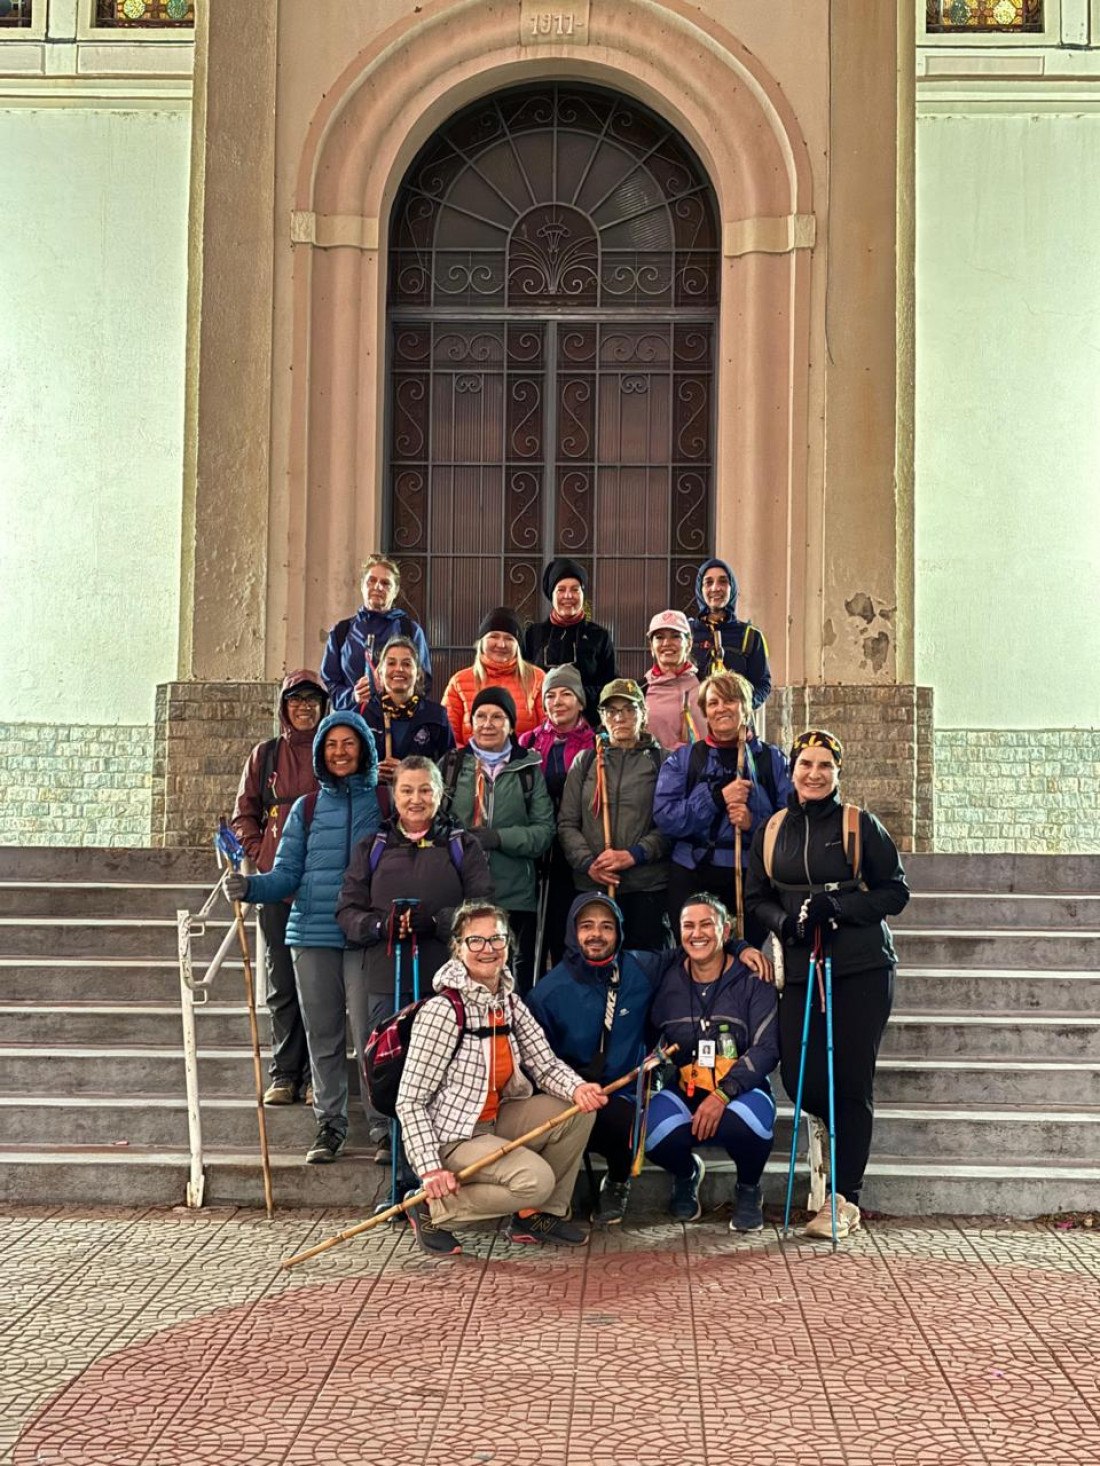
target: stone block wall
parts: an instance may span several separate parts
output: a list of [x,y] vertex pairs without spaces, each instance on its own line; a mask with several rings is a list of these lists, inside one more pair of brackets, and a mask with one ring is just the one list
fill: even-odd
[[153,728],[147,725],[72,725],[0,723],[0,845],[22,845],[142,847],[150,844],[150,793],[152,780]]
[[935,743],[937,831],[935,849],[943,852],[1012,853],[1100,853],[1100,729],[1000,730],[936,729]]
[[198,846],[210,843],[220,816],[231,812],[242,768],[253,744],[274,734],[274,707],[280,684],[239,682],[174,682],[157,686],[152,777],[152,843],[156,846]]
[[812,727],[826,727],[840,739],[846,751],[841,785],[844,798],[871,810],[891,833],[900,850],[926,852],[935,848],[933,709],[932,688],[909,685],[889,686],[826,685],[785,687],[774,692],[767,705],[767,739],[785,749],[799,732]]

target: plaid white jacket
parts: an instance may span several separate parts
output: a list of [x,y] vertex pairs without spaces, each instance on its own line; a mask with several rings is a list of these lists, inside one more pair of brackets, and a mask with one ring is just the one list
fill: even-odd
[[[440,1145],[471,1138],[488,1097],[490,1039],[464,1033],[456,1053],[457,1025],[451,1000],[438,996],[427,1001],[414,1020],[396,1105],[408,1160],[418,1176],[441,1167]],[[447,986],[460,992],[466,1009],[468,1029],[487,1028],[492,1008],[510,1012],[513,1072],[503,1092],[503,1099],[527,1099],[534,1092],[527,1076],[529,1072],[543,1092],[568,1101],[583,1080],[554,1055],[538,1022],[521,999],[514,995],[514,981],[506,969],[497,995],[469,977],[461,963],[453,958],[442,967],[432,982],[438,994]]]

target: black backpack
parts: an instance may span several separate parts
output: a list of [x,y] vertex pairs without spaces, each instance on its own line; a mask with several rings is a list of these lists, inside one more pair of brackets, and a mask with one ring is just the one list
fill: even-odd
[[[751,760],[757,781],[765,790],[774,809],[778,803],[773,764],[765,744],[762,761],[763,768],[750,748],[746,748],[747,757]],[[711,747],[705,741],[698,741],[691,746],[688,762],[685,793],[690,793],[702,776]]]
[[[444,784],[444,790],[440,805],[440,814],[449,815],[467,749],[451,749],[439,762]],[[535,784],[535,773],[542,767],[538,758],[527,760],[519,770],[520,783],[523,794],[526,812],[530,816],[531,797]]]
[[[408,1005],[384,1020],[372,1031],[364,1047],[362,1062],[363,1076],[373,1108],[388,1118],[395,1118],[397,1098],[406,1060],[413,1023],[421,1010],[434,994]],[[451,1000],[458,1026],[451,1060],[456,1055],[466,1032],[478,1038],[512,1034],[512,1023],[491,1028],[468,1028],[466,1021],[466,1011],[461,995],[454,989],[444,987],[441,993]]]

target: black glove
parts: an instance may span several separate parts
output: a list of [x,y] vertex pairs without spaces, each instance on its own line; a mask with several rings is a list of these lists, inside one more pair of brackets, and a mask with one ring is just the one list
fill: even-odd
[[248,878],[238,872],[234,871],[227,876],[225,883],[225,889],[227,897],[231,902],[244,902],[247,898]]
[[826,892],[817,892],[804,902],[799,915],[800,934],[807,938],[811,938],[820,930],[831,928],[835,929],[840,912],[840,907],[834,896]]
[[779,933],[780,943],[784,946],[794,946],[799,944],[803,938],[798,920],[791,916],[784,916]]
[[409,918],[411,931],[418,936],[435,935],[435,922],[434,917],[421,903],[411,908]]
[[485,826],[472,829],[469,833],[476,839],[484,851],[492,851],[500,848],[501,844],[500,833],[496,830]]

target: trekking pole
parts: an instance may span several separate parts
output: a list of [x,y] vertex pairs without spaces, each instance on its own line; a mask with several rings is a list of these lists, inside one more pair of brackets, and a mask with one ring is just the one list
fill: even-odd
[[826,1038],[829,1140],[831,1221],[832,1251],[837,1251],[836,1145],[833,1022],[832,987],[832,963],[831,954],[826,946],[824,958],[824,995]]
[[[391,1210],[397,1204],[399,1193],[398,1163],[400,1158],[398,1154],[400,1139],[397,1119],[392,1117],[389,1123],[390,1133],[390,1154],[391,1172],[390,1205]],[[401,1007],[401,977],[403,941],[400,929],[400,917],[396,920],[395,945],[395,979],[393,1012],[398,1012]]]
[[536,876],[538,883],[538,897],[534,954],[534,968],[532,983],[537,982],[542,973],[543,968],[550,881],[550,866],[551,856],[549,852],[536,866]]
[[[734,873],[735,901],[735,934],[739,940],[744,940],[744,889],[742,863],[743,835],[742,828],[738,824],[735,828]],[[738,729],[738,740],[737,779],[744,778],[746,751],[745,728]]]
[[[426,1191],[420,1189],[397,1204],[365,1221],[345,1230],[306,1250],[282,1261],[281,1268],[287,1270],[383,1223],[426,1200]],[[574,1105],[521,1136],[503,1144],[500,1148],[472,1163],[455,1174],[460,1184],[516,1149],[526,1145],[582,1112],[578,1105]],[[635,1082],[639,1074],[657,1067],[679,1050],[674,1043],[666,1049],[659,1046],[644,1059],[642,1064],[619,1079],[603,1087],[601,1093],[609,1095]]]
[[797,1085],[794,1107],[792,1136],[785,1201],[782,1235],[785,1240],[788,1234],[793,1190],[806,1061],[813,989],[812,973],[808,972]]
[[[611,815],[607,797],[607,785],[605,755],[605,740],[600,736],[596,742],[596,755],[597,765],[596,772],[598,797],[600,801],[604,847],[605,852],[612,848]],[[615,886],[610,882],[604,888],[607,896],[614,898]]]
[[[254,981],[242,903],[234,900],[233,905],[236,930],[242,957],[250,1031],[265,1209],[268,1220],[273,1218],[274,1206],[265,1112],[263,1104],[263,1086]],[[239,869],[244,857],[244,850],[229,826],[227,819],[223,816],[220,822],[215,844],[219,851],[235,869]]]

